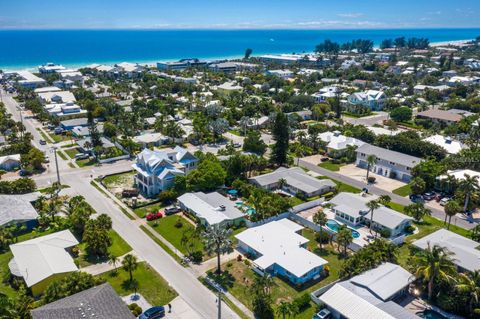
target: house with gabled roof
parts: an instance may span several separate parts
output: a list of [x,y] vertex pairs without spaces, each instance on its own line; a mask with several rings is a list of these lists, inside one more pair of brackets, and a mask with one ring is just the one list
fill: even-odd
[[368,90],[363,92],[358,92],[351,94],[348,98],[348,103],[353,106],[360,106],[368,108],[374,111],[382,110],[385,104],[386,100],[386,94],[382,91],[372,90]]
[[172,187],[176,175],[185,175],[196,167],[199,160],[194,155],[184,148],[178,146],[173,149],[155,150],[144,149],[136,158],[136,162],[131,166],[138,172],[135,176],[135,183],[140,192],[149,197],[154,196],[162,191]]

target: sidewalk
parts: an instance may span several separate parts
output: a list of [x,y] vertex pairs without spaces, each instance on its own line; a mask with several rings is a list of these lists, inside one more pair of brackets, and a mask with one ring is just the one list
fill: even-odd
[[[106,261],[106,262],[91,265],[80,269],[80,271],[88,273],[95,276],[115,269],[115,266]],[[116,265],[117,270],[118,269],[122,267],[122,262],[125,256],[131,254],[135,256],[136,256],[138,261],[144,261],[133,251],[130,252],[122,256],[118,257],[118,261]]]

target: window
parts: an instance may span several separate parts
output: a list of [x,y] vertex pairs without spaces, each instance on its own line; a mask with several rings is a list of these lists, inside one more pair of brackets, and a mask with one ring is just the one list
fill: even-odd
[[390,162],[391,165],[395,166],[395,163],[394,162]]

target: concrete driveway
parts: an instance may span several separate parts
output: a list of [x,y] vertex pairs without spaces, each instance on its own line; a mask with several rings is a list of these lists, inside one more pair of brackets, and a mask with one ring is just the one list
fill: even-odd
[[[390,192],[394,190],[407,184],[406,183],[370,172],[369,176],[375,177],[376,180],[374,185],[379,188],[386,191]],[[350,164],[341,167],[338,173],[345,176],[359,181],[366,182],[366,170],[358,167],[354,164]]]

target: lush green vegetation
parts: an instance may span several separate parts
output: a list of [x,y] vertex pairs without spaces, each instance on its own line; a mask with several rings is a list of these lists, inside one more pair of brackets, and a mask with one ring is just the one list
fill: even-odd
[[[145,262],[141,262],[133,273],[134,280],[137,284],[137,292],[143,296],[147,301],[153,305],[166,305],[178,295],[161,276]],[[113,270],[98,277],[110,283],[117,293],[122,296],[133,294],[135,290],[133,285],[129,281],[129,273],[120,267],[117,271]]]
[[405,185],[393,190],[392,193],[396,194],[397,195],[405,197],[405,196],[409,196],[411,193],[411,188],[410,184],[406,184],[408,185]]
[[162,203],[154,203],[156,204],[151,204],[149,205],[136,208],[133,210],[136,215],[141,218],[143,218],[149,213],[157,212],[166,206]]

